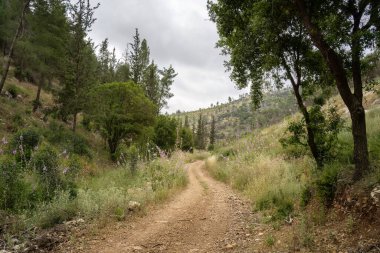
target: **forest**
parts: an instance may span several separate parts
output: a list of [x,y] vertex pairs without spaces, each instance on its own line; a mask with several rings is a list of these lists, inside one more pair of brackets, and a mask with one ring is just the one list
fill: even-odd
[[[105,22],[100,11],[111,3],[83,0],[0,0],[0,211],[0,253],[25,252],[379,252],[380,212],[380,2],[375,0],[314,1],[304,0],[257,0],[249,1],[209,0],[196,8],[190,8],[202,22],[212,23],[217,40],[206,44],[224,57],[218,62],[211,61],[212,65],[222,65],[236,89],[248,89],[250,93],[229,96],[226,103],[216,101],[206,80],[190,75],[184,64],[186,57],[196,57],[198,53],[184,54],[173,46],[169,64],[157,64],[166,56],[155,50],[162,39],[166,48],[173,40],[185,41],[185,33],[197,38],[206,27],[190,28],[190,15],[183,15],[179,27],[186,32],[164,39],[148,29],[153,25],[145,21],[124,33],[122,42],[104,37],[99,44],[92,37],[97,22]],[[159,2],[156,6],[149,2],[130,6],[139,10],[145,4],[150,6],[146,15],[165,12],[169,18],[182,5]],[[211,106],[197,109],[192,105],[186,105],[186,110],[174,108],[175,95],[184,101],[182,88],[196,105],[199,100],[207,100]],[[206,64],[198,67],[213,77],[212,69]],[[195,43],[181,47],[185,52],[201,43]],[[215,78],[212,85],[222,87],[221,79]],[[117,42],[125,45],[121,54]],[[151,32],[146,38],[142,27]]]

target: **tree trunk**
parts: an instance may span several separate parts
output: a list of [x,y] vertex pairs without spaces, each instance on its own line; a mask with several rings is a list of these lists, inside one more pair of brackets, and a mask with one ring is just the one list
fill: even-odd
[[311,152],[317,164],[317,168],[320,169],[323,167],[323,159],[320,155],[320,153],[318,149],[318,147],[315,142],[315,138],[314,131],[310,117],[310,116],[305,105],[304,104],[303,100],[299,92],[299,87],[298,84],[295,88],[293,85],[293,90],[294,90],[297,101],[298,106],[305,120],[306,127],[307,133],[307,142]]
[[282,58],[284,68],[285,68],[288,77],[292,85],[293,90],[297,101],[298,107],[303,116],[305,120],[306,127],[307,133],[307,142],[313,157],[315,159],[317,166],[318,169],[321,169],[323,166],[323,157],[321,157],[317,144],[315,142],[315,138],[314,131],[310,117],[308,110],[307,112],[307,108],[305,105],[301,94],[299,88],[301,84],[301,75],[300,70],[297,74],[297,81],[293,77],[291,73],[291,70],[289,66],[286,62],[285,58]]
[[356,48],[353,48],[353,63],[354,87],[355,93],[353,94],[349,86],[347,77],[342,58],[331,48],[324,38],[318,26],[313,23],[303,0],[295,0],[296,6],[298,13],[312,40],[321,53],[330,70],[334,77],[339,93],[348,109],[349,110],[352,122],[352,131],[354,146],[354,157],[355,167],[354,180],[357,181],[362,177],[364,171],[368,170],[369,166],[369,160],[367,139],[366,132],[365,112],[362,103],[362,92],[361,81],[360,64],[358,71],[355,61],[356,60],[355,53]]
[[40,106],[40,96],[44,80],[44,77],[41,77],[40,82],[39,80],[38,88],[36,96],[36,98],[33,102],[33,112],[35,112]]
[[355,170],[353,178],[354,181],[360,180],[362,176],[364,171],[366,171],[369,167],[368,151],[368,147],[366,129],[365,111],[361,103],[356,105],[356,109],[350,111],[352,122],[352,133],[354,140],[354,154]]
[[77,118],[77,113],[74,113],[73,116],[72,131],[75,132],[76,132]]
[[0,95],[1,93],[3,88],[8,74],[11,61],[11,60],[13,56],[14,49],[16,42],[19,37],[22,30],[23,23],[26,9],[27,9],[31,0],[27,0],[24,5],[23,8],[18,26],[17,30],[11,44],[8,55],[5,59],[6,59],[4,63],[4,69],[2,77],[0,81]]

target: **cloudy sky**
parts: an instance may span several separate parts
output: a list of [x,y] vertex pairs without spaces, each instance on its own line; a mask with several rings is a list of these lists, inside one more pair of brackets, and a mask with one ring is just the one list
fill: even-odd
[[229,96],[234,97],[247,92],[247,90],[239,91],[229,79],[229,74],[225,72],[223,64],[224,57],[220,55],[220,50],[214,47],[218,37],[215,24],[209,21],[205,0],[90,0],[94,4],[99,1],[101,5],[96,11],[97,20],[90,35],[97,44],[108,37],[111,46],[115,47],[119,56],[125,51],[127,43],[131,42],[135,28],[139,28],[140,36],[147,39],[151,54],[151,58],[161,67],[168,67],[171,63],[178,73],[172,88],[174,97],[169,100],[169,108],[165,109],[169,112],[194,110],[207,107],[212,103],[227,101]]

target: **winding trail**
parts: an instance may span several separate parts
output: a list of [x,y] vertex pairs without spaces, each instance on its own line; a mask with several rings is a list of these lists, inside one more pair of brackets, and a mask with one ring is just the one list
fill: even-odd
[[66,248],[62,252],[110,253],[121,252],[225,252],[247,252],[248,245],[252,244],[250,237],[248,219],[251,214],[249,204],[239,199],[229,187],[212,179],[203,170],[204,162],[199,161],[186,165],[189,176],[189,183],[186,189],[165,205],[145,216],[129,222],[122,228],[107,228],[102,240],[88,240],[82,243],[81,247],[73,249]]

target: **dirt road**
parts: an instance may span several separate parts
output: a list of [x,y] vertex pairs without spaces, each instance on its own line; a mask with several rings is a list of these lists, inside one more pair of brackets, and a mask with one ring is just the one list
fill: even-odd
[[247,247],[252,244],[250,236],[248,219],[250,215],[249,205],[237,197],[230,188],[221,183],[217,182],[208,176],[203,169],[205,162],[200,161],[187,165],[189,177],[189,186],[171,201],[159,209],[149,213],[145,216],[137,219],[120,228],[108,228],[101,240],[85,240],[80,247],[66,248],[65,252],[111,253],[126,252],[247,252]]

